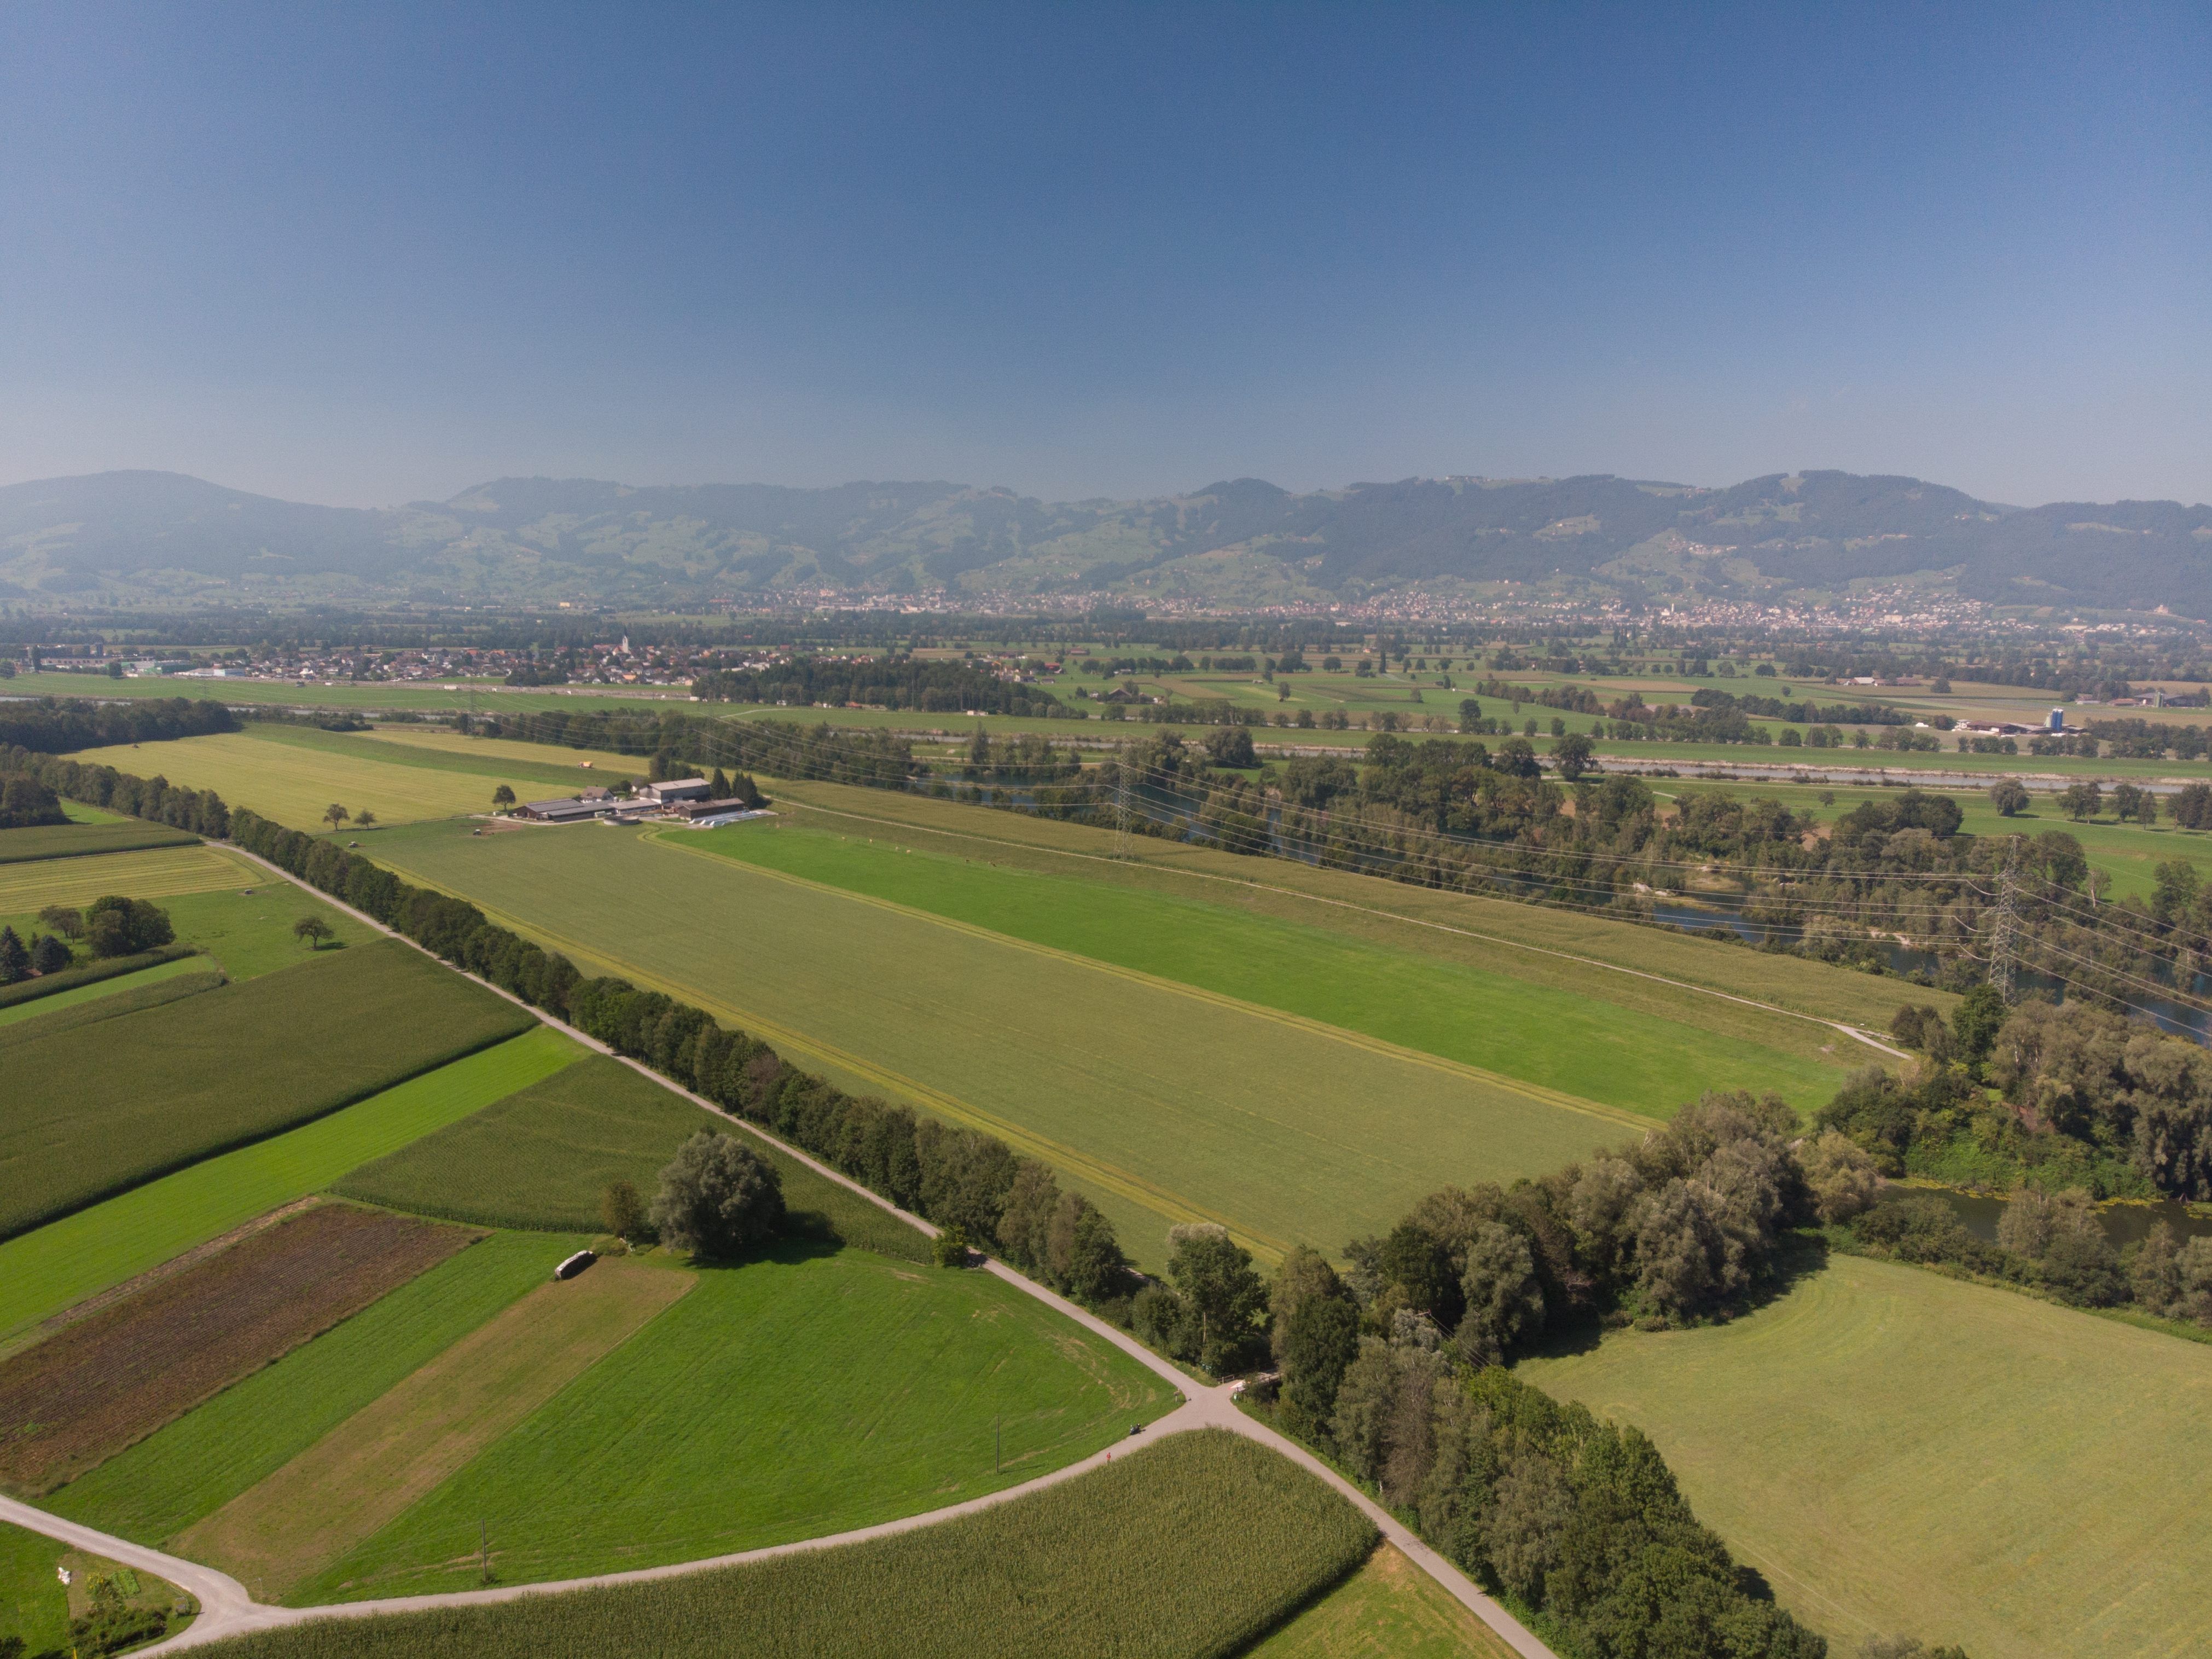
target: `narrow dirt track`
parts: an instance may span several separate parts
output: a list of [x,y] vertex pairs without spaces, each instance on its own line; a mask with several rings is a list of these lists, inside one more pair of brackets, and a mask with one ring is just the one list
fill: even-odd
[[[166,1578],[198,1598],[203,1610],[189,1630],[138,1652],[146,1656],[175,1652],[234,1636],[314,1620],[501,1603],[531,1596],[660,1579],[893,1535],[989,1508],[1103,1467],[1120,1448],[1111,1448],[1029,1482],[960,1504],[864,1528],[734,1554],[616,1574],[480,1590],[295,1608],[255,1602],[239,1582],[215,1570],[98,1532],[12,1499],[0,1497],[0,1519]],[[986,1260],[984,1270],[1047,1304],[1146,1365],[1183,1395],[1186,1403],[1146,1430],[1141,1441],[1204,1427],[1242,1434],[1291,1459],[1357,1506],[1391,1542],[1526,1659],[1556,1659],[1556,1656],[1495,1600],[1364,1492],[1303,1448],[1244,1414],[1235,1403],[1233,1385],[1205,1388],[1134,1339],[996,1260]],[[543,1010],[529,1009],[540,1021],[588,1048],[610,1055],[781,1152],[933,1238],[938,1230],[831,1168],[582,1033]],[[404,936],[315,889],[306,890],[378,932],[403,940]],[[280,867],[233,848],[281,879],[307,887]],[[477,980],[496,994],[529,1008],[506,991]]]

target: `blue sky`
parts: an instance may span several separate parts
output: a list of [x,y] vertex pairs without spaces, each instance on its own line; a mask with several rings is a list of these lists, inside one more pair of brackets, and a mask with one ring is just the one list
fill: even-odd
[[119,466],[168,467],[284,496],[361,505],[439,496],[501,473],[823,483],[860,477],[943,477],[1058,497],[1164,493],[1249,474],[1300,489],[1418,475],[1609,472],[1711,483],[1804,466],[1911,472],[2008,501],[2212,495],[2212,9],[2177,7],[863,7],[16,4],[0,24],[0,482]]

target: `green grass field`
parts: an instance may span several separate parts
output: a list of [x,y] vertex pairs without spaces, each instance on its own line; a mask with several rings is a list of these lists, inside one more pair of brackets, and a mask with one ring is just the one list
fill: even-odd
[[279,1469],[331,1430],[549,1278],[552,1266],[586,1242],[582,1237],[496,1232],[387,1295],[331,1331],[249,1376],[62,1490],[49,1503],[57,1513],[143,1544],[163,1545]]
[[1810,1049],[1811,1030],[1770,1018],[1790,1048],[1765,1047],[1705,1028],[1692,1017],[1669,1019],[1603,1001],[1600,986],[1581,994],[1419,951],[1350,939],[1319,927],[1251,914],[1198,897],[1132,891],[1079,873],[1038,874],[869,840],[826,826],[748,824],[712,832],[664,831],[662,844],[678,851],[699,850],[904,906],[1095,961],[1176,981],[1574,1095],[1663,1118],[1722,1076],[1757,1090],[1775,1090],[1805,1108],[1825,1102],[1842,1080],[1842,1070]]
[[109,1021],[11,1045],[10,1072],[39,1083],[11,1108],[10,1139],[0,1150],[0,1230],[12,1234],[227,1149],[298,1125],[532,1027],[534,1017],[396,940],[336,950],[284,971]]
[[2212,1580],[2212,1528],[2203,1522],[2204,1425],[2212,1411],[2212,1348],[1900,1265],[1838,1256],[1772,1304],[1723,1327],[1680,1332],[1615,1334],[1589,1352],[1522,1362],[1518,1374],[1548,1392],[1638,1426],[1653,1437],[1698,1513],[1800,1618],[1838,1639],[1905,1631],[1930,1642],[1960,1643],[1976,1659],[2023,1659],[2032,1655],[2179,1656],[2203,1651],[2203,1586]]
[[1394,1547],[1384,1542],[1351,1577],[1247,1652],[1247,1659],[1511,1659],[1512,1649]]
[[25,1652],[32,1656],[61,1653],[68,1649],[70,1617],[67,1592],[57,1576],[56,1566],[66,1548],[61,1543],[21,1528],[0,1523],[0,1642],[11,1636],[22,1639]]
[[97,675],[46,672],[34,681],[37,696],[103,699],[197,697],[243,707],[249,704],[362,713],[384,709],[422,713],[464,710],[473,705],[482,713],[646,709],[653,713],[667,702],[688,702],[688,692],[682,687],[653,688],[618,694],[599,689],[509,689],[494,681],[458,679],[441,682],[346,682],[301,684],[284,680],[195,680],[170,677],[114,679]]
[[596,1659],[611,1654],[649,1653],[667,1659],[1211,1659],[1237,1653],[1352,1571],[1372,1547],[1373,1528],[1321,1483],[1264,1448],[1227,1434],[1180,1433],[1088,1474],[981,1513],[895,1537],[657,1582],[431,1613],[314,1622],[210,1646],[212,1659]]
[[356,1169],[538,1081],[587,1052],[558,1032],[538,1025],[523,1035],[418,1077],[299,1128],[210,1158],[0,1244],[0,1346],[82,1299],[121,1284],[280,1205],[321,1189]]
[[601,1231],[600,1200],[609,1182],[625,1178],[647,1198],[680,1143],[703,1127],[733,1134],[777,1165],[795,1228],[908,1260],[928,1260],[927,1237],[872,1203],[820,1176],[775,1146],[614,1060],[596,1054],[352,1174],[334,1188],[345,1195],[398,1209],[495,1226],[592,1233]]
[[1646,1121],[1314,1023],[718,860],[687,856],[623,831],[592,827],[474,839],[462,830],[404,832],[384,844],[384,858],[410,877],[465,894],[505,921],[601,969],[682,994],[864,1092],[886,1093],[996,1133],[1052,1164],[1109,1211],[1139,1260],[1158,1260],[1170,1221],[1221,1218],[1271,1253],[1304,1237],[1333,1247],[1357,1231],[1388,1228],[1418,1196],[1443,1182],[1534,1174],[1618,1139]]
[[[989,1274],[911,1267],[861,1252],[785,1244],[736,1266],[699,1270],[691,1291],[359,1549],[293,1592],[295,1603],[466,1587],[480,1523],[489,1523],[498,1576],[518,1583],[688,1559],[868,1525],[1018,1483],[1110,1444],[1176,1402],[1150,1370]],[[994,1429],[1003,1436],[1003,1469],[994,1474]]]
[[106,823],[72,823],[62,825],[0,830],[0,865],[87,856],[197,843],[198,838],[185,832],[137,819]]

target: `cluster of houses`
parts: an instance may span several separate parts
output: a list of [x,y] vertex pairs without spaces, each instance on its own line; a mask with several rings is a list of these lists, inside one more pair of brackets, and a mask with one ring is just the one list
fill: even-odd
[[571,823],[593,820],[622,823],[652,819],[673,822],[692,828],[710,829],[766,815],[763,809],[750,806],[742,799],[714,799],[712,785],[702,777],[647,782],[629,796],[617,795],[604,787],[589,787],[577,795],[524,803],[513,809],[512,817],[553,824]]

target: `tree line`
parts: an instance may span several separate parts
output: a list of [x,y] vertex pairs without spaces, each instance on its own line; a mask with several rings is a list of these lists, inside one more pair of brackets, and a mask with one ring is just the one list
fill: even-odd
[[106,703],[45,698],[30,702],[0,705],[0,749],[14,748],[46,755],[127,743],[157,741],[240,730],[239,721],[222,703],[207,699],[178,697]]
[[693,694],[703,701],[811,706],[823,703],[948,713],[971,711],[1048,718],[1069,716],[1071,712],[1043,687],[1008,680],[966,661],[887,657],[867,660],[799,656],[787,662],[761,669],[720,670],[702,675],[693,682]]

